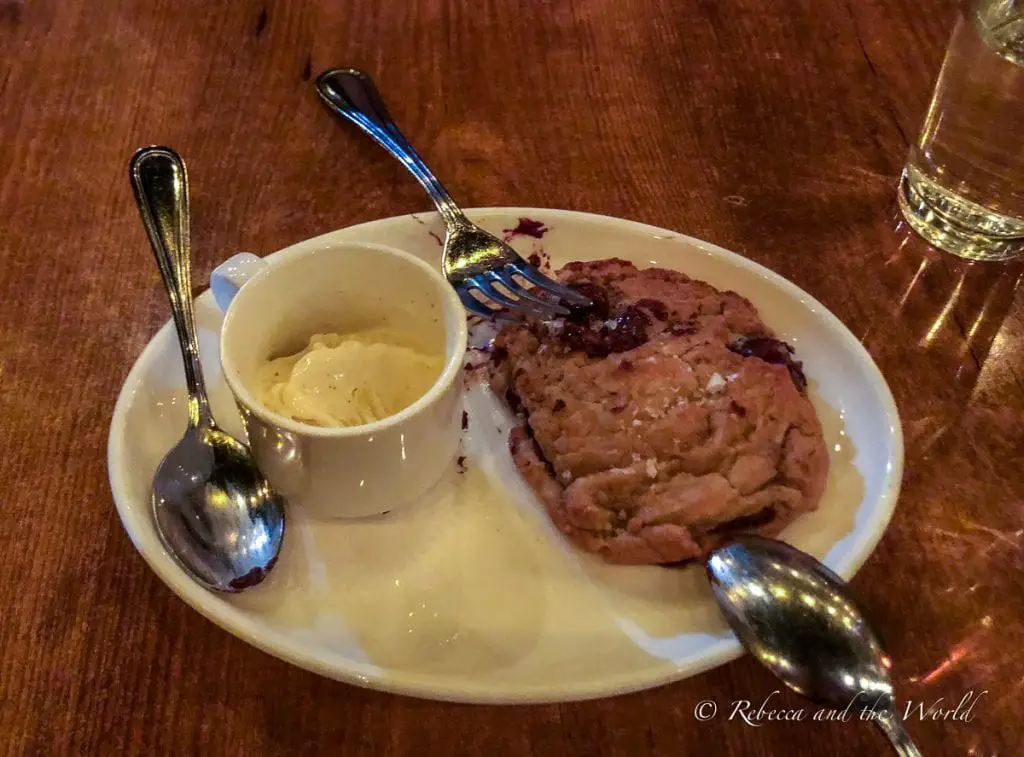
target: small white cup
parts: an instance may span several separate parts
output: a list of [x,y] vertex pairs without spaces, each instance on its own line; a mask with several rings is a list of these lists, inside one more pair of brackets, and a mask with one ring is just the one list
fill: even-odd
[[[461,371],[467,342],[466,314],[456,293],[438,270],[413,255],[379,245],[350,242],[325,248],[281,253],[269,264],[253,254],[239,253],[211,273],[211,288],[219,307],[225,312],[220,344],[222,371],[241,413],[255,460],[272,485],[294,504],[315,518],[363,517],[387,512],[412,502],[440,479],[456,454],[461,433]],[[427,349],[445,353],[445,364],[439,379],[419,400],[393,416],[363,426],[330,428],[308,425],[268,410],[253,393],[257,371],[271,359],[300,352],[314,333],[343,333],[373,326],[398,328],[411,334]]]

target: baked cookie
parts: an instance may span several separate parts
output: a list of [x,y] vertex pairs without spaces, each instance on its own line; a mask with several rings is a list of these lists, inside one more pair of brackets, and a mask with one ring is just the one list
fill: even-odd
[[594,307],[555,321],[505,326],[492,347],[492,387],[524,420],[510,435],[510,450],[518,469],[545,505],[556,526],[582,548],[615,563],[664,564],[699,558],[736,532],[775,535],[801,513],[817,508],[828,472],[828,455],[819,421],[807,397],[805,376],[791,349],[761,321],[753,304],[734,292],[723,292],[676,271],[654,268],[640,270],[626,261],[614,259],[566,265],[557,278],[583,291],[595,302]]

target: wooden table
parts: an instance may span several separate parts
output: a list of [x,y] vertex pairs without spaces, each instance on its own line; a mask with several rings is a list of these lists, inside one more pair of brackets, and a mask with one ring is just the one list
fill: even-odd
[[[374,72],[401,125],[466,206],[525,205],[572,208],[641,220],[710,240],[766,264],[821,299],[867,346],[896,393],[906,436],[908,466],[892,526],[852,584],[888,639],[901,698],[926,706],[981,696],[965,720],[908,722],[926,755],[1012,755],[1024,741],[1024,471],[1024,303],[1013,295],[1021,265],[972,265],[928,249],[895,221],[894,188],[909,142],[917,131],[955,14],[953,0],[827,3],[736,0],[579,0],[559,2],[277,2],[0,0],[0,462],[0,752],[13,755],[127,754],[608,755],[876,755],[885,752],[881,737],[859,723],[696,721],[693,708],[703,699],[761,701],[779,686],[748,658],[660,690],[587,703],[516,708],[457,706],[373,693],[326,680],[271,658],[223,632],[183,604],[145,567],[119,525],[108,488],[104,449],[113,402],[128,369],[169,312],[127,183],[126,162],[137,145],[171,143],[186,157],[192,179],[197,283],[231,250],[268,252],[334,228],[429,207],[418,185],[362,136],[337,124],[312,94],[311,76],[330,65],[357,65]],[[783,692],[775,706],[800,708],[800,699]]]

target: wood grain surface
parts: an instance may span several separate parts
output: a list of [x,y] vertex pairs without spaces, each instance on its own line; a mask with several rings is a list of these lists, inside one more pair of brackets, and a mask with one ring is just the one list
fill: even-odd
[[[894,190],[908,144],[918,129],[956,12],[954,0],[848,0],[845,4],[792,0],[330,1],[206,0],[0,0],[0,689],[0,753],[7,755],[321,754],[410,755],[879,755],[885,742],[864,723],[697,722],[693,709],[700,700],[761,702],[779,685],[747,658],[661,690],[584,703],[529,707],[458,706],[374,693],[326,680],[269,657],[215,627],[173,596],[137,555],[117,520],[107,480],[105,448],[113,404],[127,371],[169,312],[127,184],[126,162],[138,145],[170,143],[187,159],[193,186],[195,281],[204,286],[211,267],[239,248],[265,253],[337,227],[429,208],[416,182],[360,134],[339,125],[314,97],[310,78],[327,66],[354,65],[372,71],[404,130],[464,206],[526,205],[587,210],[673,228],[740,252],[793,280],[827,305],[865,342],[896,394],[907,440],[906,477],[894,520],[876,551],[851,583],[888,640],[901,699],[928,705],[986,691],[967,722],[912,719],[907,724],[926,755],[1015,755],[1024,743],[1024,468],[1024,303],[1015,290],[1022,266],[969,264],[929,249],[896,221]],[[801,707],[798,697],[781,692],[777,706]]]

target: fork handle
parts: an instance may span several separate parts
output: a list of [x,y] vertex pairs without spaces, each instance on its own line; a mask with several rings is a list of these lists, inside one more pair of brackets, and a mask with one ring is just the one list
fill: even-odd
[[381,96],[374,83],[367,74],[357,69],[330,69],[319,75],[316,81],[316,88],[321,98],[330,108],[356,125],[404,165],[415,177],[431,197],[447,226],[456,227],[466,226],[470,223],[443,186],[426,165],[393,121]]

